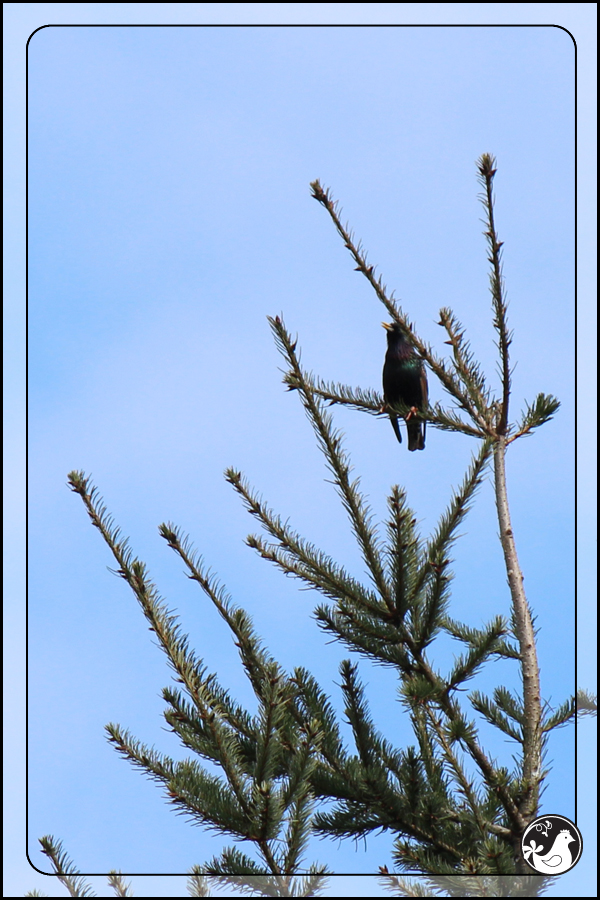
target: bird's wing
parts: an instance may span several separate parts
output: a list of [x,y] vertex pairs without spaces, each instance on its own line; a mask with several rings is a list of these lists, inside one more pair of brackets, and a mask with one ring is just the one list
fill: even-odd
[[426,370],[424,362],[421,365],[421,374],[420,379],[422,396],[422,400],[423,406],[428,405],[428,383]]
[[543,857],[538,860],[550,868],[554,868],[561,865],[563,860],[561,855],[556,853],[548,859]]
[[[421,366],[421,373],[420,378],[422,398],[422,405],[427,407],[428,403],[428,383],[426,370],[425,365],[422,361]],[[426,428],[427,422],[423,420],[423,445],[425,440],[426,434]]]

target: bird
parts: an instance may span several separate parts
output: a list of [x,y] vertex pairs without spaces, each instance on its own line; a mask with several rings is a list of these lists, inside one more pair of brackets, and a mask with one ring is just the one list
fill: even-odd
[[557,836],[549,852],[543,855],[543,846],[536,847],[535,841],[531,841],[530,846],[524,849],[524,856],[537,871],[544,874],[557,875],[572,867],[573,858],[568,844],[575,840],[568,829],[564,829]]
[[[427,376],[424,363],[414,350],[397,323],[390,324],[383,322],[383,326],[387,332],[387,350],[383,370],[384,410],[399,403],[408,406],[410,410],[406,417],[409,451],[423,450],[425,445],[426,422],[418,416],[428,404],[428,391]],[[397,415],[390,410],[389,415],[397,439],[401,443],[402,439]]]

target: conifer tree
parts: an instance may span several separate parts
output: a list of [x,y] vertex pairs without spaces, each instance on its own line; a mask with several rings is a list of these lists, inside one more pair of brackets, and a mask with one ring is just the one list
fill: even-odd
[[[384,830],[395,835],[393,859],[380,866],[382,885],[398,896],[538,896],[549,879],[531,875],[519,849],[522,833],[538,813],[548,733],[575,717],[575,698],[568,698],[550,713],[542,701],[533,622],[525,592],[508,505],[505,458],[509,445],[551,419],[560,406],[554,397],[541,394],[511,423],[511,345],[493,200],[494,158],[485,153],[477,162],[485,213],[493,316],[499,354],[500,390],[496,393],[474,357],[456,314],[446,307],[439,312],[452,357],[443,360],[421,338],[341,220],[331,195],[315,180],[312,195],[326,209],[352,257],[394,323],[453,400],[452,405],[432,404],[417,413],[432,426],[476,438],[479,444],[461,484],[453,490],[433,534],[421,536],[404,488],[392,486],[384,537],[378,529],[328,407],[341,404],[366,414],[409,416],[415,412],[402,405],[386,406],[378,392],[325,382],[302,368],[297,344],[279,315],[268,320],[285,365],[284,382],[301,400],[347,515],[369,578],[363,584],[274,513],[235,468],[228,468],[225,476],[264,531],[246,540],[262,557],[323,596],[314,613],[319,626],[354,654],[340,665],[344,719],[350,724],[354,747],[344,744],[335,702],[305,667],[287,672],[262,645],[246,612],[234,604],[175,525],[163,523],[158,530],[230,628],[259,707],[254,715],[237,703],[216,674],[208,672],[149,578],[145,565],[135,558],[84,472],[71,472],[68,479],[117,561],[116,573],[130,586],[174,673],[177,686],[164,688],[165,720],[191,755],[181,763],[143,744],[117,724],[106,726],[108,738],[123,756],[163,786],[170,803],[193,820],[235,840],[221,855],[192,870],[189,892],[200,897],[215,877],[264,896],[312,896],[323,888],[328,873],[325,865],[304,860],[310,834],[356,839]],[[492,464],[498,523],[511,600],[511,619],[498,615],[482,628],[458,621],[451,615],[451,548],[488,466]],[[356,657],[389,667],[398,675],[400,698],[413,726],[414,746],[395,747],[381,735],[372,717]],[[464,687],[487,663],[500,657],[520,668],[521,693],[499,686],[488,696]],[[518,747],[513,767],[498,761],[483,744],[475,716],[483,718]],[[48,837],[41,844],[68,891],[86,890],[61,847]],[[448,634],[464,647],[448,672],[435,665],[436,639]],[[114,891],[128,896],[119,875],[112,873]],[[419,882],[405,878],[404,873],[420,874]],[[217,777],[202,762],[220,769]]]

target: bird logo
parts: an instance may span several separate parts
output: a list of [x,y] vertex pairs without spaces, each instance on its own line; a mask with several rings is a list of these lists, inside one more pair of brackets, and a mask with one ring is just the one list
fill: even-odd
[[[562,816],[549,815],[538,818],[528,826],[522,838],[521,845],[524,859],[533,870],[539,874],[550,875],[560,875],[570,870],[578,862],[582,848],[582,840],[581,835],[574,823]],[[563,827],[556,831],[561,826],[567,825],[570,827]]]

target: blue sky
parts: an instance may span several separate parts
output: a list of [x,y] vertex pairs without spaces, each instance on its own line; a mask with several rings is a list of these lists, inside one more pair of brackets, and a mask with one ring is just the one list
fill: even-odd
[[[310,197],[309,182],[316,177],[333,190],[354,230],[423,337],[443,352],[438,308],[449,305],[467,328],[474,349],[495,384],[495,354],[474,160],[485,150],[498,156],[497,216],[514,339],[513,416],[540,391],[557,395],[564,404],[553,422],[511,448],[508,466],[513,519],[529,599],[537,616],[544,698],[556,705],[572,691],[574,656],[574,103],[574,46],[564,29],[529,27],[304,28],[46,27],[31,38],[29,59],[29,844],[33,863],[46,869],[36,838],[49,832],[59,837],[82,871],[180,873],[218,851],[223,842],[173,815],[158,790],[120,759],[103,738],[103,725],[114,720],[176,759],[183,754],[163,728],[161,690],[171,677],[125,584],[106,571],[112,560],[65,481],[72,467],[91,473],[106,503],[207,664],[241,700],[252,703],[230,637],[206,598],[196,590],[157,533],[157,524],[170,519],[186,531],[283,666],[308,665],[335,699],[342,648],[329,644],[310,616],[318,599],[262,562],[242,541],[255,528],[221,474],[233,464],[295,528],[361,577],[361,562],[297,398],[284,391],[266,316],[280,313],[299,338],[304,365],[327,379],[379,389],[384,350],[383,308],[351,263],[326,214]],[[22,256],[21,53],[27,36],[42,23],[411,22],[440,22],[556,22],[583,36],[594,27],[592,4],[364,4],[5,4],[5,15],[18,51],[8,60],[14,83],[14,182],[8,182],[15,226],[6,240]],[[426,453],[409,454],[397,444],[387,420],[341,411],[335,414],[365,492],[381,518],[391,483],[403,484],[425,534],[434,527],[475,446],[465,437],[429,430]],[[485,483],[456,547],[453,614],[475,626],[509,609],[490,482]],[[574,729],[561,729],[551,740],[544,810],[574,817]],[[580,508],[580,614],[588,623],[595,594],[589,562],[593,463],[587,432],[594,424],[580,417],[580,467],[587,475]],[[315,842],[310,854],[339,872],[371,872],[389,861],[390,840],[384,835],[359,846]],[[375,721],[399,745],[411,739],[389,674],[360,663]],[[15,778],[8,895],[48,884],[22,857],[23,791]],[[8,362],[16,385],[6,412],[21,425],[21,272],[15,269],[10,286]],[[583,220],[579,358],[591,365],[593,288],[584,253],[590,249]],[[583,860],[559,885],[573,896],[594,895],[590,865]],[[9,575],[9,625],[21,636],[21,574]],[[580,636],[579,683],[592,688],[591,631]],[[516,683],[512,667],[497,665],[476,686]],[[595,814],[584,793],[577,817],[588,848]],[[583,40],[579,91],[588,97],[592,53]],[[21,644],[8,647],[12,672],[22,672]],[[448,666],[454,647],[444,643],[435,661]],[[9,496],[18,503],[21,482],[9,476]],[[580,113],[583,164],[589,120]],[[510,761],[511,747],[493,742],[494,752]],[[22,566],[22,544],[15,542],[10,558]],[[19,472],[22,444],[8,448]],[[16,735],[14,765],[21,777],[21,750]],[[430,378],[431,398],[443,400],[442,389]],[[585,748],[592,725],[583,723],[579,742]],[[166,877],[147,890],[174,890]],[[580,779],[585,781],[591,754],[581,760]]]

